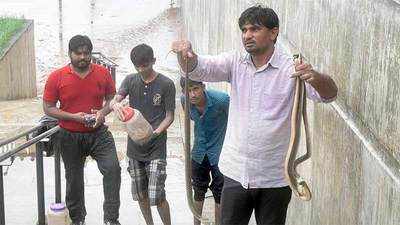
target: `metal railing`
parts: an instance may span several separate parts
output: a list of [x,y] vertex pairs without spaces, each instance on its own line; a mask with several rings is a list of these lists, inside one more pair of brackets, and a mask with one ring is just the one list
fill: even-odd
[[[5,210],[3,174],[3,166],[11,166],[9,165],[4,165],[4,160],[15,158],[16,155],[26,148],[31,146],[56,133],[60,128],[58,125],[34,137],[31,135],[49,124],[42,123],[32,128],[13,137],[7,139],[0,142],[0,147],[8,145],[23,137],[26,137],[26,142],[4,153],[0,154],[0,225],[5,225]],[[35,152],[36,160],[37,188],[37,210],[38,218],[37,225],[46,225],[45,212],[44,180],[43,157],[43,153],[42,148],[36,148],[36,154]],[[56,148],[54,152],[55,168],[55,203],[61,203],[61,187],[60,164],[60,153]]]
[[108,58],[100,52],[92,52],[92,61],[93,63],[101,65],[107,68],[111,75],[114,82],[115,84],[116,80],[116,67],[118,66],[115,62]]

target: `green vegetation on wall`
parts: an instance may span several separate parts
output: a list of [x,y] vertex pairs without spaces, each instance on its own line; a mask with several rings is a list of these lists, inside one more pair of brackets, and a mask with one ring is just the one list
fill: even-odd
[[2,55],[5,47],[6,47],[13,35],[17,32],[22,28],[24,24],[24,20],[23,19],[0,17],[0,55]]

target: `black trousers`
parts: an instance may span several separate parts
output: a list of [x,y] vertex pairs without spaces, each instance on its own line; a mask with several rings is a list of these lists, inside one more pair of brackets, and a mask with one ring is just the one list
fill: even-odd
[[[205,195],[208,188],[212,191],[214,199],[217,204],[220,204],[221,194],[223,186],[224,177],[220,171],[218,165],[210,165],[209,161],[207,156],[205,156],[201,164],[198,163],[192,159],[192,182],[194,193],[194,199],[197,201],[204,201]],[[212,180],[211,179],[210,174],[211,172]]]
[[117,158],[116,149],[113,137],[111,133],[106,126],[102,126],[97,131],[90,133],[73,133],[61,128],[57,135],[59,139],[61,155],[65,166],[66,190],[66,204],[72,221],[83,221],[86,215],[84,189],[84,165],[87,155],[96,160],[98,167],[103,176],[103,183],[104,201],[103,205],[104,215],[104,220],[117,220],[119,216],[120,198],[121,169]]
[[247,189],[243,188],[241,184],[225,176],[224,179],[224,185],[222,193],[221,206],[221,225],[247,225],[254,208],[257,225],[283,225],[285,224],[287,208],[291,198],[291,190],[289,186],[277,188],[267,188]]

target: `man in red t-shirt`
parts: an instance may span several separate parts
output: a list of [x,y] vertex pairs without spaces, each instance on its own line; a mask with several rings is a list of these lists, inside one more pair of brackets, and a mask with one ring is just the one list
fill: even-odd
[[76,35],[69,41],[69,50],[70,64],[63,67],[51,73],[46,83],[43,98],[43,107],[45,114],[57,118],[61,129],[56,135],[60,143],[61,153],[65,167],[66,187],[66,202],[73,225],[83,225],[85,220],[86,212],[84,198],[84,164],[86,157],[90,156],[97,161],[98,167],[103,176],[104,206],[104,225],[119,225],[118,219],[119,215],[120,197],[121,170],[117,157],[115,144],[112,134],[104,124],[106,115],[112,112],[108,104],[115,95],[115,85],[107,69],[99,65],[91,63],[92,44],[88,36]]

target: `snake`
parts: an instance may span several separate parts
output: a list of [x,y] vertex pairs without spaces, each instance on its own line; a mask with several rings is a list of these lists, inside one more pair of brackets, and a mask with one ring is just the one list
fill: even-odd
[[192,184],[192,177],[191,170],[192,172],[191,157],[191,146],[190,142],[191,138],[191,134],[189,111],[190,104],[189,91],[189,87],[188,60],[186,60],[186,69],[184,89],[185,98],[184,105],[184,138],[185,172],[185,176],[186,196],[189,208],[195,218],[203,223],[210,222],[208,218],[202,217],[202,215],[194,206],[194,202]]
[[[310,189],[307,184],[305,180],[301,177],[296,168],[302,163],[311,157],[311,145],[306,105],[306,90],[304,81],[299,78],[301,77],[296,77],[295,84],[295,90],[294,97],[293,106],[291,114],[291,129],[290,140],[288,150],[286,155],[284,167],[285,173],[285,177],[290,187],[295,194],[297,196],[302,200],[307,201],[311,200],[312,195]],[[297,158],[298,153],[301,134],[301,123],[303,119],[304,126],[306,151],[305,154]],[[294,61],[297,61],[298,63],[302,63],[302,54],[295,54],[293,57]]]
[[[291,132],[289,145],[285,161],[285,177],[288,182],[291,189],[301,200],[307,201],[311,200],[311,192],[307,184],[297,171],[297,166],[307,160],[311,157],[311,145],[306,107],[306,92],[305,83],[298,77],[296,77],[295,86],[295,93],[291,117]],[[184,118],[184,127],[185,139],[184,143],[185,161],[185,174],[186,196],[190,210],[195,218],[203,222],[207,221],[194,206],[193,193],[191,179],[192,179],[191,172],[190,122],[189,109],[190,101],[189,103],[188,70],[188,59],[186,62],[186,76],[184,88],[185,97]],[[296,158],[298,153],[301,130],[301,120],[303,120],[305,133],[306,147],[306,153],[298,158]],[[294,59],[302,63],[302,58],[301,54],[294,55]]]

